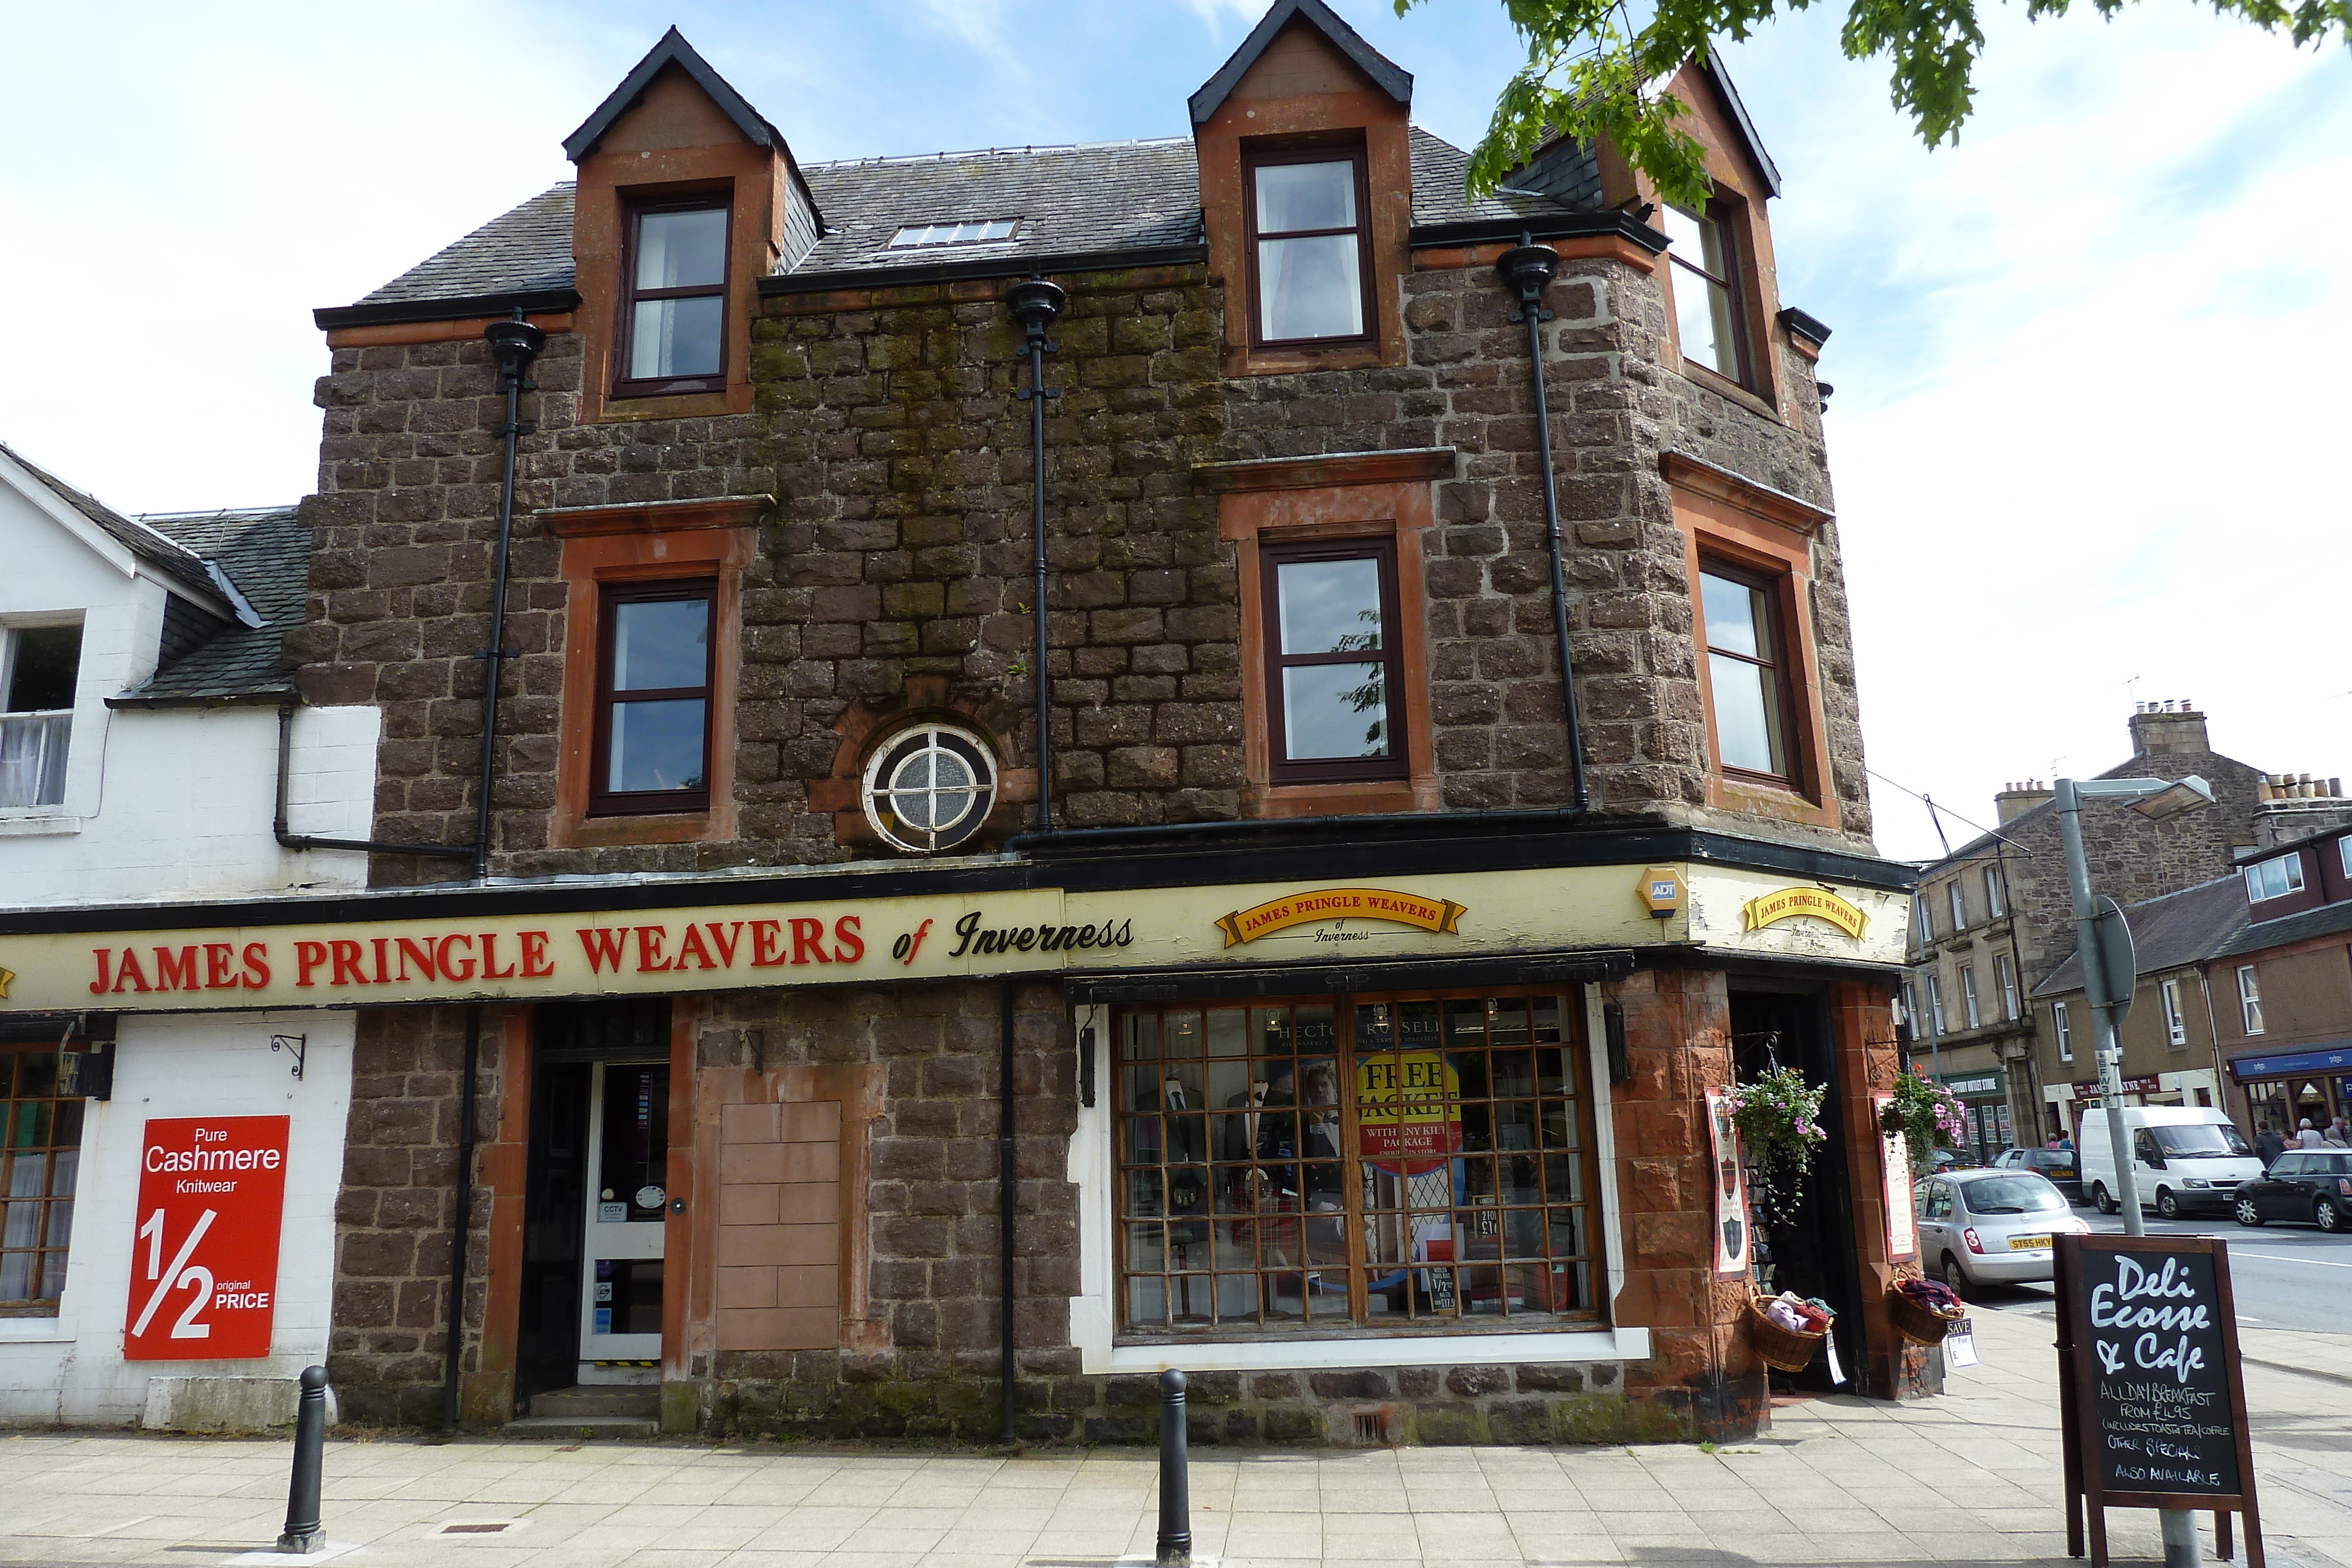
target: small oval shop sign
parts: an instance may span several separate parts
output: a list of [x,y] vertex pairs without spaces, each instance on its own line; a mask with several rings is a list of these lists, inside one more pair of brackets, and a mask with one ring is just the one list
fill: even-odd
[[1825,921],[1858,940],[1865,930],[1869,916],[1856,905],[1827,890],[1807,887],[1789,887],[1754,898],[1742,904],[1742,931],[1762,930],[1779,921],[1808,915]]
[[1458,935],[1457,923],[1467,906],[1450,901],[1382,889],[1340,888],[1297,894],[1231,913],[1214,922],[1224,932],[1226,948],[1302,924],[1356,918],[1378,920],[1413,926],[1434,933]]

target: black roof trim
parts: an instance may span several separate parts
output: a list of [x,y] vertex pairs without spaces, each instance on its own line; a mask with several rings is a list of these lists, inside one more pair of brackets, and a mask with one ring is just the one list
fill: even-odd
[[1301,17],[1316,28],[1398,103],[1411,104],[1413,77],[1377,52],[1344,21],[1319,0],[1277,0],[1224,65],[1188,99],[1192,121],[1196,126],[1211,118],[1285,26]]
[[763,298],[828,292],[837,289],[905,287],[940,282],[1112,270],[1155,266],[1197,265],[1207,261],[1205,243],[1189,243],[1180,246],[1036,256],[1004,256],[958,262],[937,262],[898,267],[841,269],[821,274],[793,273],[759,278],[756,291]]
[[576,309],[582,299],[575,288],[561,288],[446,298],[425,298],[317,308],[313,310],[314,324],[322,330],[368,326],[502,318],[518,308],[529,312]]
[[1626,214],[1612,210],[1598,212],[1562,212],[1505,219],[1481,219],[1412,226],[1409,233],[1409,243],[1415,246],[1471,244],[1514,240],[1525,235],[1532,239],[1582,237],[1615,234],[1654,254],[1663,254],[1669,246],[1666,236]]
[[1818,346],[1826,343],[1832,333],[1832,329],[1809,313],[1791,305],[1781,309],[1777,318],[1780,324],[1794,333],[1809,340]]
[[1764,147],[1760,138],[1728,73],[1722,66],[1717,51],[1711,47],[1707,49],[1704,66],[1721,92],[1730,110],[1736,125],[1763,177],[1768,196],[1779,196],[1781,192],[1780,177],[1777,166]]
[[1544,984],[1570,984],[1620,979],[1634,971],[1641,956],[1630,948],[1600,948],[1469,954],[1440,957],[1307,965],[1260,964],[1175,967],[1119,971],[1066,972],[1063,987],[1069,1001],[1084,1003],[1172,1001]]
[[702,89],[751,143],[762,147],[780,146],[783,141],[781,133],[709,66],[673,25],[598,108],[562,143],[567,158],[576,163],[592,152],[619,118],[629,110],[663,68],[676,64]]
[[[1508,814],[1434,814],[1410,836],[1393,821],[1351,831],[1344,822],[1316,828],[1276,821],[1235,823],[1233,838],[1213,845],[1171,838],[1164,853],[1129,839],[1043,859],[987,861],[946,867],[912,862],[880,870],[625,880],[562,879],[508,884],[443,883],[317,897],[263,896],[246,900],[64,906],[0,911],[0,936],[458,917],[495,915],[562,914],[1003,892],[1041,887],[1102,892],[1276,881],[1696,861],[1904,893],[1916,882],[1913,868],[1869,857],[1634,821],[1547,831]],[[1289,841],[1268,845],[1270,832]]]
[[282,685],[213,694],[196,693],[163,693],[145,695],[134,691],[105,698],[105,706],[115,710],[142,710],[253,706],[271,706],[300,703],[299,692],[289,676]]

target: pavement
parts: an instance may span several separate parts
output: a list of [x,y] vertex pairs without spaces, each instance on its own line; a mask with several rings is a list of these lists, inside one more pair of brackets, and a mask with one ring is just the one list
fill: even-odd
[[[344,1568],[1107,1568],[1151,1561],[1157,1507],[1155,1456],[1137,1449],[1039,1450],[1023,1455],[730,1447],[679,1442],[332,1439],[325,1451],[327,1554],[298,1559],[270,1553],[284,1511],[289,1443],[46,1430],[0,1436],[0,1565],[331,1563]],[[1326,1450],[1195,1450],[1190,1476],[1197,1563],[1216,1568],[1623,1563],[1735,1568],[1823,1563],[2066,1564],[2051,1323],[2035,1312],[1976,1312],[1980,1366],[1951,1372],[1944,1397],[1901,1405],[1832,1396],[1780,1404],[1764,1437],[1743,1445]],[[2352,1567],[2352,1339],[2248,1333],[2245,1376],[2269,1563],[2279,1568]],[[2116,1561],[2162,1561],[2155,1515],[2118,1509],[2108,1516]]]

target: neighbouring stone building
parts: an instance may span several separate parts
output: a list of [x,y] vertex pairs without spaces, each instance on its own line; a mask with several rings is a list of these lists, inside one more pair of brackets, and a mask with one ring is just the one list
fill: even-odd
[[[1836,1301],[1843,1366],[1872,1394],[1916,1393],[1934,1375],[1889,1329],[1883,1296],[1916,1250],[1872,1100],[1898,1071],[1892,1017],[1913,873],[1874,855],[1815,363],[1828,329],[1778,299],[1767,207],[1780,177],[1718,65],[1676,76],[1717,188],[1703,212],[1670,210],[1607,148],[1549,147],[1496,198],[1464,195],[1465,154],[1410,123],[1412,80],[1315,0],[1282,0],[1191,99],[1186,138],[811,164],[673,30],[564,143],[576,173],[357,302],[319,311],[331,350],[307,623],[286,641],[307,700],[382,712],[370,885],[363,893],[177,911],[171,932],[24,926],[58,965],[233,927],[266,947],[271,1003],[358,1008],[331,1369],[347,1411],[385,1421],[635,1415],[683,1431],[1050,1440],[1141,1439],[1162,1366],[1192,1372],[1197,1438],[1359,1444],[1746,1434],[1768,1418],[1767,1379],[1743,1329],[1757,1241],[1712,1095],[1781,1064],[1827,1090],[1830,1138],[1792,1219],[1767,1229],[1771,1282]],[[415,846],[479,848],[467,881]]]
[[[1969,1153],[1981,1159],[2013,1143],[2039,1143],[2074,1127],[2097,1100],[2095,1030],[2079,1000],[2064,1007],[2053,976],[2075,950],[2074,918],[2052,789],[2040,779],[2012,785],[1996,797],[1997,827],[1923,869],[1914,906],[1905,992],[1913,1061],[1955,1087],[1970,1106]],[[2307,776],[2269,775],[2212,750],[2205,715],[2186,700],[2142,703],[2129,719],[2132,756],[2095,778],[2204,778],[2213,789],[2214,805],[2155,822],[2119,801],[2084,801],[2081,821],[2092,887],[2128,908],[2232,876],[2265,846],[2330,821],[2337,790]],[[2168,1038],[2126,1058],[2127,1103],[2221,1103],[2220,1067],[2207,1028],[2195,1051]],[[2203,957],[2191,941],[2167,946],[2177,965]]]

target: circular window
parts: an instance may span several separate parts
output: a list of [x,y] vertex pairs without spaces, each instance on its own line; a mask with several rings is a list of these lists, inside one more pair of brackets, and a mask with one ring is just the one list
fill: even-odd
[[971,838],[984,822],[993,800],[996,770],[987,745],[968,732],[942,726],[926,726],[897,735],[876,752],[865,770],[863,802],[868,820],[884,839],[898,848],[920,852],[950,848]]

